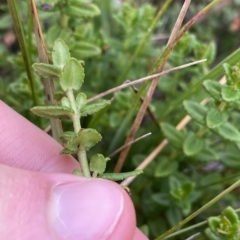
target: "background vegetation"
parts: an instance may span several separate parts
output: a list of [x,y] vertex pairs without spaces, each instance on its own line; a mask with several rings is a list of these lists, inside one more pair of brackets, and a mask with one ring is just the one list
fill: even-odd
[[[232,184],[239,178],[240,162],[240,131],[239,97],[230,100],[222,95],[218,98],[213,96],[211,91],[206,91],[199,82],[205,80],[219,81],[224,72],[224,68],[220,66],[216,75],[212,70],[222,61],[237,64],[240,55],[237,51],[240,44],[240,0],[222,0],[211,12],[199,19],[195,24],[177,43],[165,65],[166,70],[196,60],[207,58],[206,62],[161,77],[147,113],[144,117],[137,137],[149,132],[153,134],[133,145],[123,166],[123,171],[132,171],[167,137],[169,143],[145,169],[143,174],[135,179],[130,186],[137,214],[138,227],[150,238],[155,238],[205,204]],[[156,61],[163,51],[184,1],[178,0],[172,2],[158,21],[153,31],[130,66],[131,60],[148,31],[159,9],[166,1],[97,0],[93,1],[101,10],[101,14],[92,18],[76,17],[73,12],[66,12],[62,5],[65,1],[37,0],[37,4],[44,37],[47,48],[50,51],[56,38],[61,38],[69,45],[72,56],[85,61],[85,82],[82,90],[90,97],[121,84],[128,79],[136,79],[150,74]],[[49,121],[40,119],[32,114],[29,110],[34,104],[31,90],[9,12],[7,2],[0,0],[0,98],[43,130],[49,125]],[[90,153],[100,152],[107,156],[123,145],[142,101],[136,100],[136,93],[131,87],[106,97],[112,100],[112,104],[97,114],[84,119],[83,127],[95,128],[103,135],[103,141]],[[32,63],[37,62],[38,58],[29,5],[27,1],[19,1],[18,6],[26,37],[29,53]],[[239,189],[237,188],[192,221],[189,225],[205,220],[211,216],[219,215],[223,209],[230,205],[236,209],[240,207],[239,198]],[[219,126],[211,127],[206,119],[207,113],[217,109],[222,102],[227,103],[223,110],[226,116]],[[186,23],[212,1],[206,0],[192,2],[183,23]],[[34,74],[34,82],[38,104],[43,105],[45,100],[42,83],[38,76]],[[197,232],[201,232],[198,238],[207,239],[205,226],[178,236],[173,239],[183,239]],[[238,68],[232,69],[236,77],[231,81],[230,67],[226,65],[225,70],[229,75],[227,86],[239,86]],[[179,132],[174,128],[187,114],[191,114],[193,120]],[[108,164],[108,173],[113,171],[119,156],[115,155]],[[197,104],[208,96],[209,101],[205,107],[201,107]],[[68,130],[71,126],[69,122],[63,121],[64,129]],[[226,122],[232,126],[223,128]],[[234,61],[230,56],[235,52]],[[146,90],[141,94],[143,98]]]

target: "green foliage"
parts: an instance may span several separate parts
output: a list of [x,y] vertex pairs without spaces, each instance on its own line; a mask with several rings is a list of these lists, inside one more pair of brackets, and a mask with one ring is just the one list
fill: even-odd
[[[132,80],[147,75],[166,45],[165,35],[169,35],[179,12],[182,1],[173,1],[170,7],[157,24],[152,36],[148,39],[127,72],[126,67],[149,28],[158,9],[165,1],[119,1],[101,0],[89,1],[46,0],[36,1],[50,62],[49,64],[38,63],[38,57],[31,27],[31,17],[27,15],[27,1],[20,1],[19,6],[34,71],[43,77],[52,79],[56,88],[55,96],[59,106],[44,106],[44,95],[40,78],[35,75],[36,94],[40,106],[33,108],[32,94],[22,58],[16,43],[7,46],[5,38],[12,28],[11,19],[6,5],[0,3],[0,32],[2,40],[0,46],[0,98],[41,128],[47,127],[48,121],[37,118],[29,110],[46,118],[62,118],[64,130],[61,140],[64,147],[62,154],[78,154],[79,145],[87,150],[91,175],[119,181],[127,177],[142,173],[140,171],[132,172],[165,138],[169,143],[155,159],[131,185],[132,198],[136,208],[138,225],[151,240],[209,201],[232,183],[240,168],[239,156],[240,152],[239,112],[240,108],[239,81],[239,52],[234,50],[238,47],[239,32],[230,32],[230,26],[239,11],[239,1],[234,1],[203,18],[181,38],[173,50],[165,66],[166,69],[199,59],[208,58],[205,63],[177,71],[161,77],[149,108],[156,119],[155,124],[147,113],[137,134],[141,135],[151,131],[153,135],[134,144],[127,158],[124,168],[125,173],[118,175],[112,173],[118,157],[112,157],[110,162],[106,156],[122,146],[129,131],[132,117],[136,115],[140,102],[135,100],[136,94],[131,88],[118,92],[104,100],[88,103],[87,99],[101,92],[116,86],[128,79]],[[211,213],[229,205],[237,208],[238,192],[232,192],[213,208],[196,218],[196,223],[210,217]],[[208,0],[192,2],[186,18],[188,19],[209,3]],[[175,127],[186,114],[191,117],[191,122],[180,131]],[[69,119],[73,119],[75,113],[81,121],[80,131],[73,131]],[[227,77],[227,83],[223,86],[217,81],[225,73]],[[201,234],[217,239],[212,230],[208,229]],[[215,230],[220,228],[225,235],[226,229],[221,229],[218,218]],[[208,103],[203,106],[199,102],[208,97]],[[187,239],[188,233],[173,239]],[[83,172],[78,169],[73,173],[82,176]],[[120,79],[121,74],[126,72],[126,79]],[[221,223],[231,228],[229,221]],[[221,61],[226,64],[217,65]],[[72,105],[73,98],[76,104]]]
[[216,237],[220,239],[233,240],[238,240],[240,237],[239,226],[240,228],[240,222],[238,216],[232,207],[226,207],[222,212],[220,217],[210,217],[208,220],[209,227],[212,232]]

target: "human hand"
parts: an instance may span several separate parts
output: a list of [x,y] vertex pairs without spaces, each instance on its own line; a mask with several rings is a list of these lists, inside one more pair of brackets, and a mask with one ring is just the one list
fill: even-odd
[[0,218],[0,233],[1,239],[20,240],[99,240],[107,239],[110,240],[144,240],[148,239],[136,228],[136,222],[134,208],[131,200],[125,190],[120,186],[113,182],[101,179],[89,179],[71,175],[73,169],[79,167],[78,162],[68,155],[58,155],[62,147],[53,139],[14,111],[0,100]]

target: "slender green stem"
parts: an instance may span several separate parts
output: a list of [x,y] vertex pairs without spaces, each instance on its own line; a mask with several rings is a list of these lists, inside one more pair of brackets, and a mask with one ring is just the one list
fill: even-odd
[[[76,102],[74,94],[72,89],[68,89],[66,92],[66,95],[70,103],[70,107],[72,108],[74,112],[71,117],[72,121],[73,121],[74,131],[76,133],[78,133],[80,130],[81,129],[80,118],[81,117],[78,111],[76,106]],[[81,165],[81,168],[85,177],[91,177],[87,159],[86,150],[80,146],[77,152],[78,159]]]
[[30,86],[32,94],[34,104],[37,105],[37,96],[35,91],[34,80],[31,64],[31,62],[29,56],[28,49],[26,43],[25,36],[22,25],[22,21],[20,18],[17,6],[16,0],[8,0],[8,4],[11,16],[12,16],[14,26],[16,34],[19,44],[22,54],[28,78],[30,82]]
[[93,178],[97,178],[98,173],[95,171],[94,171],[92,175]]
[[84,177],[91,177],[90,173],[87,159],[86,150],[80,146],[78,151],[77,154],[78,158],[80,162],[82,171],[83,171]]
[[228,188],[222,192],[206,204],[204,206],[200,208],[195,212],[173,227],[157,238],[154,240],[161,240],[165,238],[178,229],[197,216],[211,206],[233,190],[240,185],[240,180],[239,180],[233,184]]
[[165,238],[163,239],[168,239],[176,236],[186,232],[190,231],[194,229],[202,226],[208,223],[206,219],[205,221],[203,221],[197,224],[191,226],[187,228],[182,229],[174,233],[169,235],[169,236]]
[[223,111],[227,104],[225,101],[222,101],[219,105],[218,107],[219,111]]
[[77,133],[78,133],[81,128],[80,119],[80,115],[78,111],[77,111],[75,99],[73,92],[73,91],[74,90],[70,89],[66,91],[66,95],[69,100],[71,108],[73,109],[74,113],[73,115],[72,113],[72,119],[74,128],[74,132]]
[[66,15],[62,13],[61,14],[61,20],[60,18],[61,27],[66,28],[68,27],[68,23],[69,17]]

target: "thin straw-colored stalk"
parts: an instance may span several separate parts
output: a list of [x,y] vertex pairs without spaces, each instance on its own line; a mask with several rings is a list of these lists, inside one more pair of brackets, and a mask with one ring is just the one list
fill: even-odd
[[[185,25],[182,29],[177,35],[174,39],[167,47],[156,63],[153,69],[153,73],[162,71],[167,60],[174,47],[179,40],[188,29],[201,17],[205,15],[217,4],[222,0],[215,0],[197,14],[188,22]],[[139,128],[142,121],[144,115],[151,99],[156,88],[158,82],[158,78],[154,78],[150,85],[150,86],[143,103],[140,108],[138,113],[133,124],[129,134],[125,142],[125,144],[133,140]],[[131,146],[129,146],[122,151],[120,155],[114,170],[116,172],[120,172],[127,156]]]
[[108,156],[110,158],[114,156],[118,153],[123,149],[128,146],[133,144],[145,138],[150,135],[152,134],[150,133],[148,133],[141,136],[142,137],[137,138],[133,141],[128,143],[128,145],[125,145],[116,150]]
[[159,20],[162,16],[172,1],[173,0],[166,0],[164,4],[159,10],[152,22],[144,36],[142,40],[135,51],[122,74],[120,76],[117,81],[117,85],[121,83],[123,79],[125,79],[128,73],[131,68],[133,63],[138,56],[141,51],[142,50],[149,39]]
[[[151,153],[148,157],[144,159],[144,161],[135,169],[139,169],[144,170],[155,158],[165,147],[168,143],[168,142],[165,138]],[[179,131],[185,127],[191,120],[191,117],[188,115],[182,119],[176,127],[177,130]],[[129,177],[122,182],[121,185],[126,186],[127,186],[136,178],[134,177]],[[205,98],[200,104],[205,106],[208,101],[208,98]],[[226,80],[224,76],[220,81],[221,84],[225,84]]]
[[[34,0],[30,0],[31,2],[31,11],[34,24],[34,33],[35,31],[36,44],[38,49],[38,53],[40,62],[45,63],[49,63],[49,61],[44,41],[40,24],[36,7]],[[47,105],[57,105],[57,103],[54,98],[54,92],[55,92],[53,80],[44,78],[42,78]],[[58,119],[50,119],[51,126],[53,138],[60,142],[60,137],[62,134],[62,128],[61,121]]]
[[172,31],[168,41],[167,45],[171,43],[176,36],[182,25],[182,23],[184,19],[188,9],[191,2],[191,0],[185,0],[184,4],[183,5],[179,15]]
[[206,59],[202,59],[204,60],[200,60],[185,64],[168,70],[166,70],[160,73],[151,75],[146,77],[145,77],[135,80],[129,82],[129,81],[119,86],[106,91],[91,98],[86,101],[89,103],[94,101],[105,96],[123,89],[133,85],[141,83],[145,81],[151,80],[154,78],[170,73],[180,69],[186,68],[190,66],[198,64],[206,61]]

